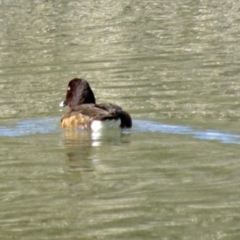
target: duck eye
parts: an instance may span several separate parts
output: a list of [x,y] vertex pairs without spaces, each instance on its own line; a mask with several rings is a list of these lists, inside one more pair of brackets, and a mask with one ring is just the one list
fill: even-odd
[[69,86],[67,90],[68,90],[69,92],[70,88]]

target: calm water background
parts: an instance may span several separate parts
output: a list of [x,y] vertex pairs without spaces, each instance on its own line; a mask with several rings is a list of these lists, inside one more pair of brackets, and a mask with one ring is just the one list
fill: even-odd
[[[138,1],[20,1],[0,0],[0,7],[0,166],[0,239],[202,239],[240,239],[240,157],[239,140],[240,98],[240,42],[240,4],[236,1],[190,1],[186,0]],[[131,134],[122,135],[116,130],[99,137],[88,132],[64,131],[59,128],[59,120],[64,111],[59,109],[58,104],[64,97],[68,81],[75,77],[83,77],[89,80],[99,102],[113,102],[122,106],[131,114],[134,120],[134,127]]]

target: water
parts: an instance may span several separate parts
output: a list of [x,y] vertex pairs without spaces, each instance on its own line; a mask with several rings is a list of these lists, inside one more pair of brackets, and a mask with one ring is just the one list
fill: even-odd
[[[0,231],[2,239],[199,239],[239,239],[240,176],[239,153],[240,134],[239,127],[239,74],[239,3],[232,1],[147,1],[94,1],[90,2],[48,1],[12,1],[1,0],[0,5],[0,108],[1,112],[0,127]],[[111,130],[101,135],[79,130],[70,131],[60,129],[59,120],[66,110],[59,109],[58,104],[64,98],[68,81],[75,77],[84,77],[89,81],[99,102],[112,102],[118,104],[133,116],[133,130],[129,133]]]

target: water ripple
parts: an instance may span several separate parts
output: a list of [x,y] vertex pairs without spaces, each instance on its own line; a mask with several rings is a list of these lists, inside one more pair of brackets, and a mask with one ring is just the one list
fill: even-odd
[[36,134],[43,134],[60,131],[59,130],[59,118],[46,118],[42,119],[32,119],[19,121],[15,126],[11,127],[1,126],[0,129],[0,136],[13,137],[29,135]]
[[[227,143],[240,144],[240,135],[236,134],[228,133],[221,132],[216,130],[206,130],[198,131],[200,130],[195,130],[188,126],[178,125],[172,125],[164,124],[157,122],[150,121],[144,120],[134,120],[133,126],[133,132],[146,132],[161,133],[174,134],[187,135],[191,135],[195,138],[203,140],[215,140],[223,143]],[[12,137],[28,135],[37,134],[43,134],[55,132],[60,132],[59,123],[59,118],[56,117],[54,118],[36,119],[19,121],[15,126],[11,127],[1,126],[0,129],[0,136]]]
[[140,120],[135,120],[134,123],[134,129],[135,131],[146,132],[152,132],[156,133],[158,132],[163,133],[176,134],[191,135],[195,138],[205,140],[215,140],[219,141],[223,143],[227,143],[240,144],[240,135],[236,134],[226,133],[215,130],[203,130],[201,131],[192,129],[191,127],[179,125],[171,125],[163,124],[156,122]]

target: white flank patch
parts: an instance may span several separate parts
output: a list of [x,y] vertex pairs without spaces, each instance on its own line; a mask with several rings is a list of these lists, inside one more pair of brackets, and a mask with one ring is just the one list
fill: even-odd
[[121,120],[108,120],[102,121],[97,120],[93,121],[91,125],[91,129],[94,131],[98,131],[102,129],[109,128],[119,128],[121,122],[119,121]]
[[120,127],[120,120],[108,120],[102,121],[96,120],[92,122],[91,127],[92,131],[91,135],[92,139],[92,146],[100,146],[103,140],[103,138],[104,136],[109,138],[113,132],[115,133],[114,136],[116,136],[116,132],[120,132],[121,131],[119,125]]
[[102,123],[101,121],[95,121],[97,120],[93,121],[91,125],[91,129],[94,131],[98,131],[102,129],[103,128]]

